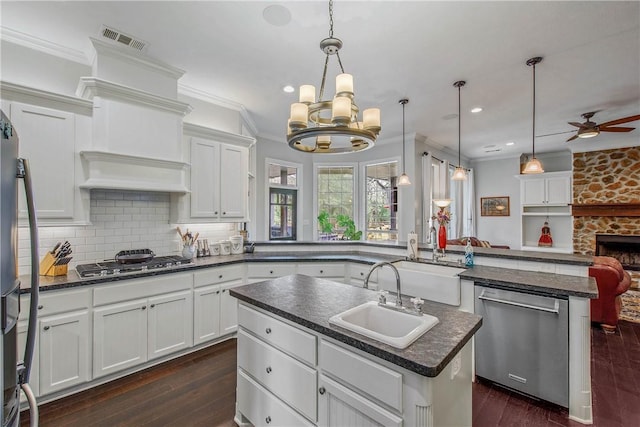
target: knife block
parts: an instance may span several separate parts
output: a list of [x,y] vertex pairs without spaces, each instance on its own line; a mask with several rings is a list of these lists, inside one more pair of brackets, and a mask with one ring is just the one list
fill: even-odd
[[41,261],[39,265],[39,274],[42,276],[59,276],[66,275],[68,271],[68,264],[60,265],[54,265],[56,258],[48,251]]

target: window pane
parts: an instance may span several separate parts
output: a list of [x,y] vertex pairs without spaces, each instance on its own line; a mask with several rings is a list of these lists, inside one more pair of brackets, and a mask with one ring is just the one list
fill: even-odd
[[270,223],[270,240],[296,240],[296,226],[297,212],[296,214],[297,205],[296,201],[297,197],[297,190],[273,188],[270,188],[270,195],[269,219]]
[[397,209],[397,190],[395,187],[396,178],[398,173],[398,166],[396,161],[366,166],[366,191],[365,202],[366,230],[367,240],[397,240],[397,223],[396,219]]
[[276,164],[269,164],[268,167],[269,179],[269,183],[293,187],[297,187],[297,168],[284,166]]
[[328,224],[331,224],[332,232],[323,231],[322,225],[319,221],[318,230],[321,239],[334,239],[341,238],[346,228],[337,225],[338,215],[344,215],[355,221],[353,208],[354,190],[354,167],[348,166],[337,166],[335,167],[319,167],[317,173],[317,195],[318,214],[321,215],[326,212]]

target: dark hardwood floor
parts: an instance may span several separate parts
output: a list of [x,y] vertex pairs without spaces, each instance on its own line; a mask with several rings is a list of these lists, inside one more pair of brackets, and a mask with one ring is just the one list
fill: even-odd
[[[236,340],[231,340],[75,395],[40,406],[40,423],[43,427],[56,426],[235,426],[233,420],[235,401]],[[621,321],[616,334],[605,334],[597,327],[592,327],[592,385],[594,412],[594,427],[625,427],[640,426],[640,324]],[[543,403],[485,382],[473,383],[473,426],[583,426],[569,420],[567,410]],[[21,426],[28,427],[28,412],[22,412]]]

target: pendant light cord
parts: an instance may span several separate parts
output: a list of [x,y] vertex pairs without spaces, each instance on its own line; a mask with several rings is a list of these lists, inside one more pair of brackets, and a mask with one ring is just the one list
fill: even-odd
[[408,101],[404,99],[400,101],[402,104],[402,111],[403,113],[402,118],[402,136],[403,134],[402,143],[402,151],[403,169],[403,173],[405,173],[405,106]]
[[536,101],[535,97],[536,89],[536,80],[535,76],[536,64],[534,61],[533,66],[533,113],[532,140],[532,158],[535,158],[535,121],[536,113],[535,115],[536,107]]
[[458,88],[458,121],[458,167],[461,167],[461,86],[463,85],[459,85]]

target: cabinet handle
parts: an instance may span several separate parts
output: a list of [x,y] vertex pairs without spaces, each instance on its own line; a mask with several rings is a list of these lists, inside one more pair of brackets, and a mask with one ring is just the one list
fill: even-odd
[[150,308],[154,308],[155,306],[155,304],[151,304],[150,307]]
[[265,331],[267,333],[265,334],[270,334],[271,332],[271,328],[267,327]]
[[142,306],[141,308],[142,310],[146,310],[146,306]]
[[267,366],[266,371],[268,374],[272,372],[272,368],[271,367],[268,367]]
[[325,388],[321,386],[319,389],[319,393],[322,395],[324,395],[326,391],[326,389]]
[[271,421],[271,418],[272,417],[268,416],[265,418],[265,421],[268,425]]
[[50,327],[48,326],[44,326],[43,330],[44,329],[46,331],[50,329]]
[[43,305],[38,305],[37,309],[40,310],[44,309],[43,308]]

